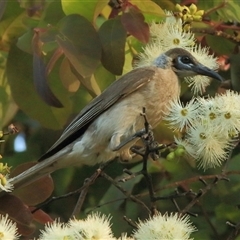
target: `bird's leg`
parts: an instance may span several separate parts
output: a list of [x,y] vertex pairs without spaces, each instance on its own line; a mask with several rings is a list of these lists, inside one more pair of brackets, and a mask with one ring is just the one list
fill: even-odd
[[153,160],[157,160],[159,158],[160,152],[159,150],[165,147],[162,146],[160,147],[158,142],[156,140],[155,142],[154,136],[151,125],[149,123],[147,119],[146,113],[146,109],[144,108],[143,107],[143,112],[141,115],[143,116],[144,120],[144,127],[146,127],[142,130],[141,131],[142,133],[140,137],[145,147],[142,147],[141,149],[137,146],[133,146],[131,149],[132,152],[142,156],[143,157],[146,151],[146,147],[147,148],[149,152],[148,154]]
[[117,151],[119,150],[130,142],[137,138],[141,138],[142,135],[145,134],[145,129],[143,129],[139,131],[135,133],[135,134],[124,140],[118,145],[111,150],[116,151]]
[[154,140],[154,135],[151,127],[147,119],[145,112],[145,108],[143,108],[143,113],[141,114],[144,118],[144,124],[145,128],[135,134],[134,136],[138,136],[142,141],[144,145],[144,147],[136,146],[136,145],[131,147],[130,150],[135,154],[142,156],[143,160],[143,167],[141,171],[133,173],[125,168],[124,172],[131,176],[126,179],[123,180],[128,180],[140,174],[146,173],[147,171],[147,161],[149,155],[153,160],[154,160],[158,159],[160,154],[159,151],[160,151],[160,147],[157,141]]

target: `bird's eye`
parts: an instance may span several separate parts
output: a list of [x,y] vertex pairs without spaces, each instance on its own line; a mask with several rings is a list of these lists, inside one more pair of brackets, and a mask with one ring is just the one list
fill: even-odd
[[185,64],[189,64],[192,63],[191,59],[187,56],[182,56],[181,58],[181,62]]

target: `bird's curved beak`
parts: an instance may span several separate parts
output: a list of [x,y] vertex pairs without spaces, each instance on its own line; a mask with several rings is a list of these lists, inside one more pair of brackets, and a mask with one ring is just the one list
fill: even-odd
[[200,75],[204,75],[215,79],[221,81],[221,82],[225,80],[218,74],[218,73],[211,69],[206,67],[206,66],[199,64],[197,66],[196,64],[193,68],[193,71]]

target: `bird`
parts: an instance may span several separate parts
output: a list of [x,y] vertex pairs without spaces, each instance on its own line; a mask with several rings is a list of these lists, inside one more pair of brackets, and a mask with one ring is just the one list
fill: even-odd
[[[180,83],[181,79],[188,76],[203,75],[222,81],[224,80],[218,73],[197,61],[188,50],[180,48],[173,48],[161,54],[152,62],[151,66],[138,67],[127,73],[115,81],[81,110],[80,112],[66,128],[60,137],[44,155],[40,157],[37,164],[14,177],[11,180],[16,189],[27,185],[38,179],[59,169],[71,166],[94,165],[107,162],[116,158],[125,161],[131,161],[132,155],[130,148],[135,144],[138,139],[134,139],[129,142],[127,140],[137,132],[144,129],[144,119],[141,115],[144,107],[148,121],[152,128],[156,127],[161,121],[163,117],[169,110],[168,105],[169,103],[180,96]],[[120,144],[125,141],[127,144]]]

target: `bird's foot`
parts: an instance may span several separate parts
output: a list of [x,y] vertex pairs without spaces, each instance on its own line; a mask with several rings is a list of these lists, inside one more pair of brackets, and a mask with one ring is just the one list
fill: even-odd
[[137,132],[133,135],[125,139],[117,146],[112,149],[112,151],[117,151],[121,149],[121,148],[125,146],[132,141],[137,138],[141,138],[142,135],[146,133],[145,130],[146,129],[143,129]]

